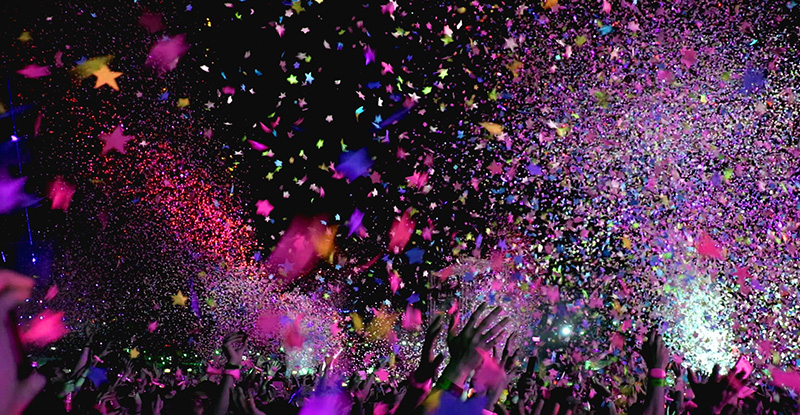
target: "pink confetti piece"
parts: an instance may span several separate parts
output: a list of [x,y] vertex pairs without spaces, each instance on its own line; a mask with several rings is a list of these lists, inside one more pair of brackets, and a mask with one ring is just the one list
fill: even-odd
[[482,363],[475,373],[473,380],[475,383],[474,390],[481,392],[489,390],[496,390],[503,387],[507,381],[507,375],[490,353],[480,348],[475,349],[482,358]]
[[56,210],[67,210],[70,204],[76,190],[75,186],[65,181],[61,177],[57,177],[55,181],[51,185],[48,195],[52,202],[51,209]]
[[302,348],[305,338],[302,333],[300,329],[300,321],[303,316],[298,316],[288,327],[285,332],[284,339],[286,346],[290,349],[298,349]]
[[45,66],[39,66],[34,64],[30,64],[17,71],[18,74],[22,75],[27,78],[36,79],[46,76],[50,75],[49,67]]
[[696,243],[696,248],[698,253],[702,256],[721,260],[724,259],[723,251],[720,247],[718,242],[711,238],[707,233],[703,232],[700,237]]
[[687,68],[693,66],[697,61],[697,55],[695,51],[691,49],[683,48],[680,50],[681,56],[681,63],[685,65]]
[[610,14],[611,12],[611,4],[607,1],[609,0],[603,0],[602,7],[602,11],[606,14]]
[[620,351],[624,350],[625,340],[623,336],[620,333],[616,332],[612,335],[610,342],[610,349],[613,350],[620,350]]
[[261,143],[252,140],[248,140],[248,144],[252,147],[251,148],[257,151],[265,151],[269,150],[269,147]]
[[265,199],[266,200],[260,200],[256,202],[257,209],[256,214],[266,217],[268,217],[270,213],[274,208],[274,207],[269,201]]
[[402,280],[400,277],[398,272],[394,270],[392,270],[389,274],[390,288],[393,294],[397,294],[396,293],[400,287]]
[[384,382],[388,381],[389,372],[382,368],[380,368],[374,372],[375,376],[379,381]]
[[145,12],[140,16],[139,20],[139,24],[147,30],[151,34],[158,32],[164,29],[164,25],[162,21],[162,16],[157,13],[153,13]]
[[311,220],[301,217],[296,217],[283,236],[270,256],[268,261],[271,265],[280,267],[282,271],[282,275],[291,280],[308,272],[314,265],[316,258],[316,248],[314,242],[314,236],[319,235],[324,233],[324,227],[319,220]]
[[166,38],[159,41],[154,44],[149,53],[145,64],[151,67],[162,73],[170,72],[176,68],[181,57],[188,51],[190,47],[186,42],[186,37],[183,33],[170,38]]
[[660,82],[664,82],[668,83],[672,82],[673,78],[673,74],[671,71],[665,70],[658,70],[657,73],[657,80]]
[[416,332],[420,330],[422,322],[422,316],[421,311],[417,309],[410,304],[408,304],[402,320],[402,327],[407,330]]
[[404,249],[410,238],[415,226],[415,222],[410,219],[410,212],[408,209],[401,217],[394,222],[390,230],[389,237],[390,235],[389,250],[397,255]]
[[21,335],[21,340],[23,344],[29,344],[41,347],[54,342],[58,340],[69,332],[65,325],[63,320],[64,312],[55,312],[50,310],[46,310],[33,318],[30,325]]
[[281,330],[281,319],[282,315],[278,311],[271,309],[264,309],[259,315],[255,324],[255,333],[257,337],[267,341],[276,337]]
[[770,370],[771,375],[773,379],[773,383],[780,386],[790,388],[796,391],[800,391],[800,373],[796,372],[787,372],[783,371],[778,368],[773,366]]
[[59,291],[56,285],[51,285],[48,289],[46,294],[44,298],[46,302],[47,301],[52,300],[57,295]]

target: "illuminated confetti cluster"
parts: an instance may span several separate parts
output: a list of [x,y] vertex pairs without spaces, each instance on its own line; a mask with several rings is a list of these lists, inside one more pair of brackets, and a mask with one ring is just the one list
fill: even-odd
[[[673,350],[691,364],[706,368],[746,354],[758,365],[798,365],[798,239],[800,229],[798,111],[798,10],[796,2],[754,2],[736,5],[701,0],[689,2],[618,1],[474,2],[463,4],[417,1],[358,4],[301,0],[283,4],[248,1],[230,2],[70,5],[33,10],[23,5],[6,6],[15,32],[2,63],[10,75],[15,109],[5,100],[1,110],[14,116],[31,157],[19,176],[0,177],[0,211],[15,214],[28,205],[36,242],[48,249],[39,290],[58,285],[56,299],[31,304],[63,309],[71,329],[97,324],[146,356],[192,349],[207,358],[228,330],[246,330],[263,350],[284,355],[291,370],[312,371],[325,355],[337,354],[346,370],[370,370],[389,360],[399,374],[419,357],[420,333],[433,313],[455,307],[465,315],[481,301],[504,307],[521,347],[567,348],[573,360],[597,363],[626,357],[651,326],[660,326]],[[47,198],[39,207],[25,192]]]

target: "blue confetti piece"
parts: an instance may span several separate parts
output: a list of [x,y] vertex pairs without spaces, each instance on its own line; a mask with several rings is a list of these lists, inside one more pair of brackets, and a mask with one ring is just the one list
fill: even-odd
[[406,254],[410,264],[417,264],[422,263],[422,258],[425,252],[426,251],[418,247],[416,247],[407,251]]
[[366,148],[362,148],[355,151],[342,153],[339,158],[339,163],[336,167],[336,170],[344,175],[348,180],[353,181],[359,177],[366,176],[373,162],[369,157]]

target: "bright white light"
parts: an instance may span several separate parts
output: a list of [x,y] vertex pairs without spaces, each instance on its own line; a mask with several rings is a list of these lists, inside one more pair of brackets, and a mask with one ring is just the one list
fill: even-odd
[[568,326],[565,326],[560,329],[561,336],[569,336],[572,332],[572,328]]

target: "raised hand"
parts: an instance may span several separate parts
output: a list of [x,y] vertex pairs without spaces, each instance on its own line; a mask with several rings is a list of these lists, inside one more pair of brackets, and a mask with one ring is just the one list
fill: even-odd
[[[517,360],[520,354],[520,349],[518,348],[512,349],[511,345],[516,338],[516,333],[512,333],[507,339],[503,350],[500,362],[501,366],[507,375],[511,375],[517,366]],[[512,354],[510,351],[514,350]]]
[[12,316],[12,312],[15,307],[29,297],[34,284],[32,279],[11,271],[0,270],[0,413],[15,415],[21,413],[24,409],[45,385],[45,378],[41,375],[34,372],[28,375],[21,372],[23,368],[22,351],[17,330],[16,321]]
[[237,366],[241,364],[242,357],[247,346],[247,340],[248,338],[246,334],[242,332],[233,332],[226,336],[223,341],[223,351],[227,359],[229,365],[237,365]]
[[661,335],[654,329],[650,331],[647,339],[643,345],[641,354],[650,371],[649,376],[649,383],[645,400],[645,404],[644,415],[663,415],[665,412],[665,380],[666,375],[665,370],[669,362],[669,352],[663,341]]
[[691,388],[695,396],[693,403],[698,407],[691,413],[700,415],[705,414],[720,414],[728,405],[735,404],[740,390],[745,386],[744,377],[744,373],[729,374],[725,376],[720,375],[720,365],[715,365],[708,379],[703,380],[701,376],[690,369],[688,371],[688,376]]
[[[357,377],[355,376],[351,379],[351,383],[350,388],[351,395],[357,402],[361,403],[365,402],[367,397],[368,397],[375,379],[375,370],[371,374],[367,375],[367,379],[362,382],[358,381]],[[379,370],[386,368],[387,363],[383,361],[379,367]]]
[[478,319],[488,306],[483,302],[472,314],[460,333],[456,333],[456,312],[451,317],[448,338],[448,347],[450,354],[450,361],[445,369],[442,377],[459,386],[463,384],[469,373],[481,364],[482,358],[477,349],[490,350],[500,341],[503,330],[510,320],[506,317],[492,326],[502,311],[499,307],[495,308],[485,317]]
[[433,347],[438,337],[442,332],[444,319],[441,314],[437,314],[432,321],[427,330],[420,358],[420,363],[414,374],[414,380],[418,383],[424,383],[433,378],[436,372],[444,359],[444,355],[440,353],[433,357]]
[[[228,361],[226,365],[227,368],[237,370],[241,364],[243,354],[247,347],[248,336],[242,332],[234,332],[227,335],[223,340],[223,351]],[[226,372],[219,390],[219,396],[215,400],[210,415],[225,415],[228,411],[230,397],[234,379],[235,375]]]
[[161,397],[160,394],[156,394],[155,398],[151,404],[151,411],[153,415],[161,415],[161,413],[164,407],[164,402]]
[[[507,337],[499,363],[500,368],[502,368],[506,375],[506,381],[498,383],[496,388],[490,388],[487,392],[487,403],[485,407],[488,410],[493,410],[503,391],[507,385],[511,374],[515,370],[518,356],[520,352],[519,348],[512,349],[512,344],[515,338],[515,334],[513,333]],[[493,355],[497,355],[496,351]],[[514,350],[512,354],[511,350]]]
[[649,332],[647,339],[643,345],[642,352],[642,356],[649,369],[658,369],[665,370],[669,361],[669,352],[663,341],[662,336],[654,329]]
[[526,370],[520,377],[517,383],[517,392],[519,397],[519,401],[525,404],[531,404],[537,398],[537,388],[535,368],[538,359],[534,354],[528,357]]
[[120,384],[124,381],[128,379],[133,372],[133,362],[129,359],[125,359],[125,366],[123,370],[119,374],[117,379],[114,383],[114,387]]

